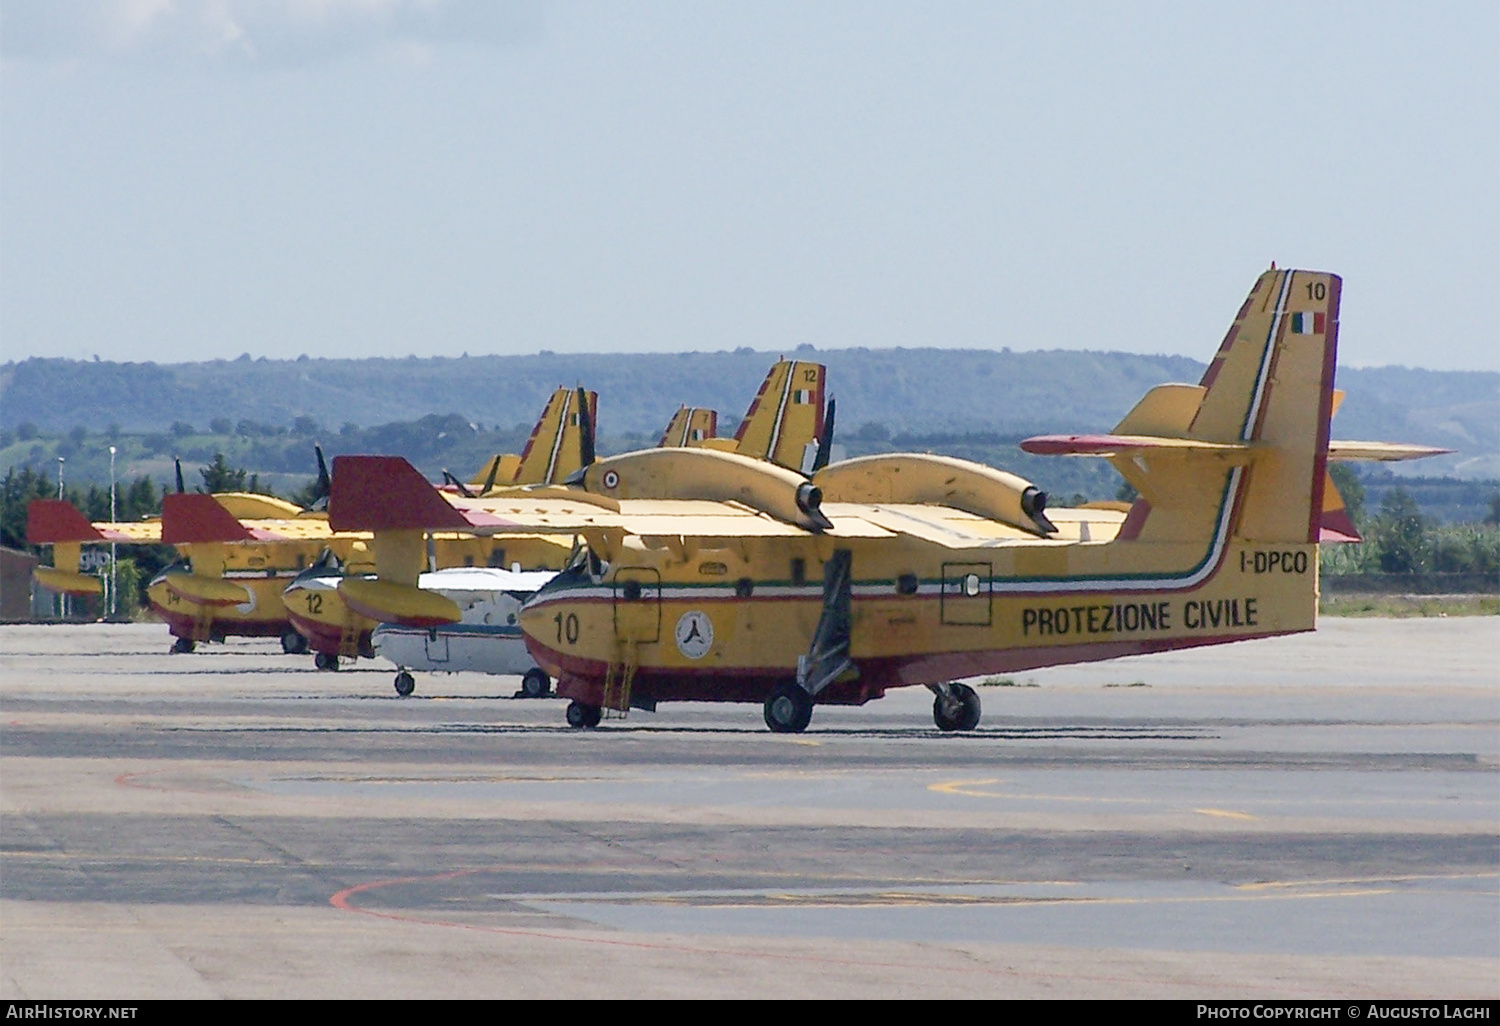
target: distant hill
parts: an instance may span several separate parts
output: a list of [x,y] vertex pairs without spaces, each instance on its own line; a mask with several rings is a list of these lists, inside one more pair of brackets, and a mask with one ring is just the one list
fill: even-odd
[[[114,426],[125,432],[208,430],[211,423],[289,426],[301,417],[331,434],[346,425],[373,426],[449,413],[492,430],[528,426],[556,385],[582,383],[600,392],[601,435],[654,437],[680,403],[713,406],[732,429],[776,354],[743,349],[730,352],[667,354],[552,354],[447,358],[251,360],[166,364],[34,359],[0,365],[0,427],[13,432],[27,424],[58,434],[79,426],[95,434]],[[891,435],[1017,437],[1036,432],[1108,430],[1152,384],[1199,380],[1204,365],[1188,358],[1100,352],[908,349],[817,350],[801,346],[796,355],[828,364],[830,389],[838,401],[839,434],[848,438],[866,429]],[[1338,382],[1348,397],[1335,422],[1335,437],[1405,441],[1459,449],[1459,455],[1422,463],[1420,472],[1486,479],[1500,476],[1500,373],[1443,372],[1390,367],[1371,369],[1340,368]]]

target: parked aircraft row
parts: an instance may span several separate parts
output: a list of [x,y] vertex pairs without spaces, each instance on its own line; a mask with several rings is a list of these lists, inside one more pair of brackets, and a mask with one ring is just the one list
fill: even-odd
[[[523,694],[546,695],[551,679],[527,657],[515,619],[520,602],[565,564],[572,542],[555,534],[512,534],[497,538],[438,531],[427,536],[427,564],[418,601],[458,602],[465,613],[456,623],[434,623],[419,631],[380,623],[358,612],[363,588],[380,594],[370,533],[330,531],[325,507],[330,475],[318,450],[319,498],[308,510],[274,497],[250,493],[186,494],[178,469],[178,493],[166,497],[161,516],[136,523],[92,524],[65,501],[40,500],[29,511],[28,540],[55,546],[54,567],[39,568],[35,579],[46,588],[67,594],[95,594],[102,588],[99,578],[77,572],[82,545],[90,543],[161,543],[175,546],[183,557],[152,580],[147,591],[152,610],[170,626],[174,652],[189,653],[200,643],[236,636],[278,636],[286,653],[313,652],[320,669],[338,669],[340,661],[382,654],[399,665],[395,690],[406,696],[416,687],[409,669],[475,670],[523,674]],[[683,406],[674,414],[659,444],[665,447],[705,446],[799,466],[817,457],[818,440],[831,434],[833,403],[825,400],[825,368],[813,362],[781,360],[771,368],[733,438],[718,438],[716,411]],[[581,389],[558,388],[547,402],[521,454],[494,455],[465,484],[444,471],[445,489],[468,496],[524,485],[556,485],[593,461],[598,395]]]
[[[1038,486],[1002,470],[931,454],[894,454],[831,462],[832,402],[825,411],[822,367],[784,360],[772,370],[734,439],[716,439],[712,413],[682,407],[657,448],[601,459],[593,452],[595,400],[582,390],[558,392],[521,457],[495,457],[474,481],[433,486],[401,457],[339,456],[333,464],[326,511],[256,517],[238,498],[174,495],[164,506],[160,538],[186,549],[190,568],[163,575],[162,612],[182,644],[245,622],[284,600],[282,617],[324,660],[388,650],[401,665],[521,639],[535,668],[568,700],[567,721],[578,728],[666,701],[758,701],[772,731],[803,731],[818,704],[864,704],[893,687],[924,685],[934,693],[934,721],[941,730],[970,730],[980,722],[980,698],[961,678],[1312,630],[1316,627],[1319,543],[1358,540],[1327,471],[1328,459],[1409,459],[1440,451],[1417,446],[1329,441],[1341,284],[1337,275],[1272,268],[1258,277],[1200,383],[1157,385],[1107,434],[1034,436],[1021,444],[1030,453],[1106,458],[1138,492],[1135,502],[1052,509]],[[58,546],[49,586],[63,584],[82,541],[134,540],[142,525],[81,525],[39,503],[45,525],[31,539]],[[297,552],[297,582],[275,579],[285,571],[286,553]],[[490,589],[480,583],[487,567],[508,578]]]

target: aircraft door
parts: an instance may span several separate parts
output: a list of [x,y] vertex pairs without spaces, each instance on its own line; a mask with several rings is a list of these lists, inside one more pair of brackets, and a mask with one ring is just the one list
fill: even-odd
[[447,634],[441,634],[434,628],[427,632],[425,640],[425,650],[427,658],[431,663],[447,663],[449,659],[449,640]]
[[992,565],[988,563],[944,563],[941,599],[941,624],[948,625],[986,626],[991,624],[991,585]]
[[613,580],[613,602],[615,635],[618,640],[653,644],[659,640],[661,615],[660,606],[660,574],[655,569],[626,567],[618,569]]

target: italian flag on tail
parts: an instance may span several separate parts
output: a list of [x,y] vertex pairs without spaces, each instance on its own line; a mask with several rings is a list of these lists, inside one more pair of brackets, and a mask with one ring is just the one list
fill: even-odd
[[1312,334],[1321,335],[1326,333],[1326,314],[1322,312],[1299,312],[1291,314],[1291,322],[1290,331],[1294,334]]

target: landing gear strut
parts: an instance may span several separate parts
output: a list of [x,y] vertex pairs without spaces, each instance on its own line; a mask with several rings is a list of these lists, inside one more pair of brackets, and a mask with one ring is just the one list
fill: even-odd
[[935,695],[933,713],[936,726],[944,732],[973,730],[979,723],[981,716],[981,702],[976,692],[969,686],[959,683],[928,685]]

